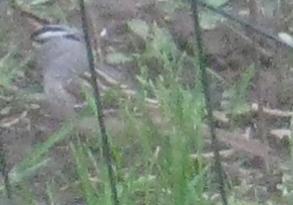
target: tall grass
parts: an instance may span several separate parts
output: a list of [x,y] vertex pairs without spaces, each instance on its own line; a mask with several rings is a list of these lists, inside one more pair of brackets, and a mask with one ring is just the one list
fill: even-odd
[[[118,177],[117,189],[121,204],[130,205],[144,204],[149,205],[192,205],[196,204],[200,205],[217,204],[217,200],[211,200],[218,196],[211,191],[209,170],[211,165],[201,157],[205,146],[205,141],[202,130],[205,114],[205,107],[200,82],[188,86],[184,81],[184,76],[186,59],[191,63],[194,76],[196,80],[197,68],[197,63],[185,54],[178,50],[169,32],[155,24],[150,26],[143,24],[143,33],[137,33],[145,42],[145,48],[142,52],[133,54],[129,57],[138,65],[141,72],[138,78],[140,89],[135,99],[126,99],[118,100],[115,92],[114,99],[118,101],[119,115],[115,120],[123,125],[113,126],[108,131],[111,138],[112,149],[115,163],[115,172]],[[20,191],[24,192],[24,199],[23,204],[36,204],[33,193],[25,189],[31,185],[26,182],[32,180],[33,176],[50,165],[50,154],[58,144],[65,142],[71,156],[67,159],[73,159],[76,176],[67,176],[73,180],[62,186],[75,186],[79,191],[76,198],[81,198],[89,205],[101,204],[106,205],[111,204],[111,194],[107,176],[107,172],[101,156],[101,144],[97,143],[90,134],[82,137],[80,133],[74,129],[74,125],[69,123],[65,125],[48,138],[48,140],[37,146],[34,151],[24,158],[22,162],[16,165],[10,174],[12,184],[15,190],[16,185],[21,185]],[[237,110],[236,105],[243,101],[251,79],[254,73],[252,68],[244,76],[239,86],[231,87],[233,100],[230,109]],[[15,74],[10,68],[10,60],[14,50],[12,49],[5,57],[0,60],[0,68],[4,67],[0,80],[1,84],[10,85]],[[46,197],[51,204],[62,204],[57,197],[59,189],[50,179],[44,179],[47,183]],[[149,97],[158,99],[160,106],[155,112],[151,112],[144,98]],[[254,204],[240,201],[231,197],[231,204]],[[93,97],[86,95],[90,107],[93,107]],[[196,159],[190,157],[191,154],[196,154]],[[155,67],[149,62],[156,62]],[[155,116],[161,120],[155,121]],[[51,179],[56,176],[46,176]]]

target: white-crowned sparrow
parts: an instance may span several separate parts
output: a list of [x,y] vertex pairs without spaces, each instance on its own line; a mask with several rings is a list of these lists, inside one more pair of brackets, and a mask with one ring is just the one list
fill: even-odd
[[88,65],[85,48],[82,36],[76,29],[61,25],[46,25],[32,34],[32,39],[40,44],[36,54],[36,66],[42,70],[43,78],[43,85],[49,110],[54,116],[61,119],[65,117],[71,116],[75,113],[74,106],[78,103],[78,99],[75,96],[75,94],[69,92],[76,90],[80,90],[80,75],[81,75],[88,70]]
[[[62,25],[46,25],[36,31],[31,35],[32,39],[40,44],[36,52],[36,66],[41,69],[43,73],[43,85],[50,112],[54,117],[62,119],[73,116],[76,112],[76,105],[81,103],[79,98],[81,91],[81,85],[85,72],[89,71],[89,67],[88,63],[86,50],[83,36],[77,29]],[[110,66],[102,65],[97,70],[98,76],[108,84],[118,85],[120,81],[126,79],[125,74],[119,70]],[[102,88],[106,88],[105,84],[101,83],[98,85]]]

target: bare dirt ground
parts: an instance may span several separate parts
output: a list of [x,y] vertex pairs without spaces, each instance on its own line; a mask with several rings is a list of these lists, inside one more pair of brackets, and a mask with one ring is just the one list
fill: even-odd
[[[118,2],[114,0],[99,0],[92,4],[90,11],[93,23],[98,31],[107,28],[108,32],[107,39],[102,42],[102,51],[105,55],[114,50],[121,52],[131,52],[135,49],[140,50],[133,42],[133,35],[127,27],[127,22],[132,19],[142,19],[149,23],[157,22],[159,26],[168,28],[179,48],[190,53],[194,52],[189,47],[194,38],[193,24],[191,15],[187,8],[178,9],[170,13],[161,8],[159,4],[154,1],[123,0]],[[1,104],[0,116],[1,122],[0,137],[6,151],[8,169],[12,169],[17,164],[40,143],[46,140],[49,135],[54,132],[59,125],[56,121],[51,119],[42,106],[37,103],[18,103],[17,98],[12,96],[15,90],[42,90],[40,71],[35,69],[33,63],[29,63],[29,68],[20,72],[19,77],[14,80],[12,90],[1,91],[0,106]],[[272,129],[281,129],[288,130],[291,116],[281,117],[276,114],[265,114],[265,130],[267,134],[272,154],[267,158],[261,154],[257,154],[256,148],[251,150],[245,147],[246,141],[241,144],[234,156],[224,156],[227,175],[236,185],[245,176],[249,182],[260,188],[259,197],[265,201],[281,195],[277,185],[282,183],[283,172],[280,167],[289,157],[288,153],[290,148],[287,135],[272,134]],[[245,71],[253,62],[254,55],[252,41],[245,37],[250,35],[247,30],[234,25],[230,21],[217,24],[213,29],[205,30],[203,34],[206,52],[209,60],[209,66],[220,76],[225,80],[221,88],[222,92],[235,82],[239,80]],[[257,95],[261,95],[266,108],[282,110],[292,110],[293,100],[293,79],[292,62],[290,62],[290,51],[282,46],[278,46],[262,37],[258,43],[263,46],[258,51],[261,60],[260,64],[261,94],[257,88],[255,79],[248,97],[249,103],[257,102]],[[0,18],[1,32],[9,32],[9,43],[0,48],[0,56],[4,56],[11,45],[17,45],[20,49],[18,59],[24,59],[32,53],[33,49],[29,36],[30,29],[26,22],[3,4],[0,4],[1,13]],[[54,160],[49,169],[44,170],[32,178],[34,185],[32,189],[37,193],[38,201],[44,201],[43,196],[47,179],[54,174],[56,181],[72,181],[76,175],[73,161],[68,153],[68,147],[64,141],[50,152]],[[292,21],[283,21],[288,16],[283,13],[283,18],[278,21],[271,16],[263,16],[259,24],[270,29],[276,34],[280,29],[288,30],[292,29]],[[66,204],[77,203],[79,197],[78,189],[61,187],[58,199]],[[236,119],[235,125],[240,125],[241,132],[245,130],[253,130],[257,120],[255,112],[240,117],[240,124]],[[72,9],[66,14],[71,25],[81,25],[78,9]],[[238,14],[248,9],[246,5],[235,1],[231,5],[234,14]],[[127,71],[134,77],[139,71],[135,65],[130,65]],[[268,175],[264,174],[267,161],[270,161],[273,171]],[[223,110],[220,106],[223,96],[219,96],[217,110]],[[248,199],[254,194],[248,191],[246,195]],[[60,0],[62,6],[66,7],[68,3]],[[232,141],[227,143],[235,149]],[[243,19],[249,19],[244,14]],[[248,143],[248,147],[252,145]]]

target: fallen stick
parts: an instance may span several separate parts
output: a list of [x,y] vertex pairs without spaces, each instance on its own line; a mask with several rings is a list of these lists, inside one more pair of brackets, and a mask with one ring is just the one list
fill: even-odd
[[[284,111],[276,109],[273,109],[265,107],[264,106],[263,111],[264,114],[278,117],[293,117],[293,112],[291,111]],[[259,107],[257,103],[253,103],[251,106],[251,111],[256,112],[258,111]]]

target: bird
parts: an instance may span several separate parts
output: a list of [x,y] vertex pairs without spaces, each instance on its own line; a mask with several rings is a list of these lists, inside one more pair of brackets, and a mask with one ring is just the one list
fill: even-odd
[[64,25],[45,25],[31,34],[32,40],[38,44],[35,57],[36,63],[36,67],[41,70],[43,78],[43,84],[44,92],[50,113],[59,119],[71,116],[76,112],[74,108],[78,102],[78,93],[73,92],[80,90],[81,82],[80,76],[89,69],[86,54],[85,45],[82,38],[82,34],[75,29]]
[[[80,97],[83,84],[89,75],[89,66],[84,38],[82,33],[77,28],[65,25],[53,24],[48,24],[38,28],[31,35],[32,41],[37,43],[37,46],[35,54],[36,67],[41,70],[43,78],[43,84],[44,92],[49,111],[52,116],[57,119],[71,118],[76,116],[77,110],[84,104]],[[112,86],[118,86],[122,88],[128,87],[120,81],[125,81],[129,76],[123,71],[111,66],[103,64],[99,66],[96,70],[98,77],[98,84],[101,90],[105,90]]]

